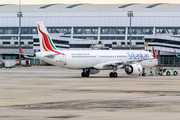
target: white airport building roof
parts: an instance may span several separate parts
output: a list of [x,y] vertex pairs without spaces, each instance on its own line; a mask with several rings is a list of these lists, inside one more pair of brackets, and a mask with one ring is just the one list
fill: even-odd
[[[31,5],[21,5],[21,11],[23,16],[21,19],[21,44],[26,53],[34,53],[38,52],[40,48],[39,41],[38,37],[34,37],[37,35],[37,21],[42,21],[47,28],[48,32],[52,35],[53,41],[58,49],[68,49],[66,48],[74,49],[91,49],[92,43],[96,44],[98,40],[102,41],[105,46],[114,49],[129,49],[130,44],[130,37],[132,41],[132,49],[140,49],[144,48],[144,41],[150,41],[149,45],[154,46],[157,51],[159,58],[158,59],[162,58],[161,64],[171,64],[171,61],[167,62],[167,54],[170,60],[171,58],[175,60],[173,49],[176,48],[179,55],[180,51],[180,22],[180,4],[156,3],[158,4],[142,4],[138,3],[124,4],[94,4],[82,3],[78,4],[53,4]],[[20,10],[19,11],[20,6],[13,4],[0,4],[0,59],[9,59],[9,57],[16,57],[18,50],[18,36],[19,18],[17,14]],[[131,38],[130,35],[130,17],[127,15],[128,11],[133,11],[133,16],[131,22],[132,27],[132,31]],[[156,34],[171,34],[173,37],[164,38],[163,36],[157,37]],[[178,63],[172,63],[180,66],[180,58]],[[77,41],[74,39],[85,39],[82,41]],[[51,34],[56,34],[58,38],[53,35]],[[59,37],[61,33],[63,36]],[[171,52],[168,55],[167,52]]]
[[[38,5],[22,5],[21,8],[24,13],[31,12],[125,12],[129,11],[138,12],[180,12],[180,4],[170,4],[166,3],[148,4],[133,3],[129,4],[92,4],[83,3],[79,4],[56,4]],[[9,4],[0,4],[0,13],[11,13],[18,12],[19,10],[19,5]]]

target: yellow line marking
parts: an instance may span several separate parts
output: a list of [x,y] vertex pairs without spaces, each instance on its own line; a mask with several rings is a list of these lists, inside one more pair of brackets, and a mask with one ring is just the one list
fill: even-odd
[[178,96],[176,95],[163,95],[166,96]]

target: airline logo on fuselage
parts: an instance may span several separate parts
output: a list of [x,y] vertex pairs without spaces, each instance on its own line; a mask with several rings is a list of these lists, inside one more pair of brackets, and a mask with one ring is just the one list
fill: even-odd
[[136,60],[147,59],[149,59],[149,54],[145,54],[139,53],[138,54],[133,52],[127,52],[128,58],[130,60],[134,60],[132,59]]

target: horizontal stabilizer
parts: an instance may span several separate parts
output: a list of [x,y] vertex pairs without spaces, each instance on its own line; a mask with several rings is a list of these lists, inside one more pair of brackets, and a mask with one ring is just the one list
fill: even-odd
[[45,56],[43,57],[52,57],[60,54],[52,52],[47,52]]

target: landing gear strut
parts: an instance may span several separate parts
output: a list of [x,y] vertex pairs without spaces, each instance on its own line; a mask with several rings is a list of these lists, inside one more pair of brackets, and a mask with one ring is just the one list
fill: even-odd
[[86,69],[83,69],[83,72],[81,74],[82,77],[89,77],[90,70]]
[[143,70],[142,76],[146,76],[145,69],[144,67]]
[[113,66],[113,72],[110,72],[109,77],[110,77],[113,78],[111,77],[117,78],[118,75],[115,71],[117,70],[117,66]]

